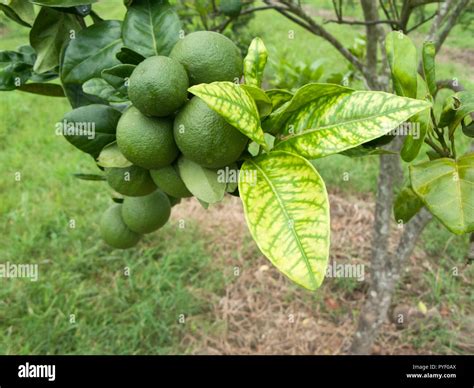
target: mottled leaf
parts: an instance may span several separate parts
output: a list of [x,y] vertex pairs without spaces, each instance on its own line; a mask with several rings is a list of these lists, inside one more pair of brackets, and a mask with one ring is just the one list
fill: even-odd
[[188,90],[193,94],[204,100],[208,106],[222,116],[226,121],[252,140],[261,145],[265,146],[264,134],[260,124],[259,113],[255,102],[248,92],[239,85],[229,82],[215,82],[210,84],[202,84],[193,86]]
[[239,189],[249,230],[261,251],[279,270],[297,284],[311,290],[316,290],[321,284],[324,278],[328,260],[330,237],[329,205],[326,189],[323,181],[310,162],[299,156],[283,152],[273,152],[246,161],[242,166],[239,178]]
[[290,91],[282,89],[271,89],[266,91],[267,96],[269,97],[272,103],[274,111],[280,107],[286,102],[292,99],[293,95]]
[[410,166],[410,177],[413,190],[423,202],[432,214],[453,233],[458,234],[474,232],[474,152],[461,157],[456,161],[452,159],[442,158],[419,164]]
[[357,91],[324,95],[300,107],[287,118],[284,129],[284,134],[279,143],[276,144],[276,149],[293,152],[310,159],[322,157],[349,149],[377,138],[391,131],[415,114],[429,107],[429,103],[422,101],[397,96],[383,92],[365,91]]
[[244,70],[245,84],[259,88],[260,88],[262,83],[264,70],[267,62],[268,57],[268,53],[266,48],[262,40],[258,37],[253,39],[249,47],[247,55],[244,60]]
[[254,100],[256,104],[260,117],[263,118],[267,116],[271,113],[273,108],[272,103],[270,99],[264,91],[258,87],[251,86],[247,85],[241,85],[241,87],[245,89],[248,93]]

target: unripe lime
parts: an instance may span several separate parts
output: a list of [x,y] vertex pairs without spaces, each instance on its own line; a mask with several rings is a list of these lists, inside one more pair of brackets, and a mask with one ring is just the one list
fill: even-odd
[[100,232],[102,237],[107,244],[115,248],[122,249],[130,248],[136,245],[140,239],[140,235],[130,230],[125,224],[122,218],[122,205],[118,204],[114,204],[103,213],[100,224]]
[[108,184],[117,192],[126,196],[143,196],[152,193],[156,188],[149,171],[140,167],[132,165],[124,168],[105,168],[105,174]]

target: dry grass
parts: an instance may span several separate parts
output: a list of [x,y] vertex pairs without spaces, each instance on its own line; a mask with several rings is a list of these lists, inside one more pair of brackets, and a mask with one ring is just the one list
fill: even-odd
[[[356,315],[363,301],[369,275],[367,266],[365,281],[359,282],[354,279],[337,279],[327,278],[318,293],[310,293],[295,286],[277,271],[258,251],[247,230],[239,198],[229,197],[223,203],[205,210],[195,200],[189,200],[176,207],[173,215],[174,219],[197,222],[209,242],[209,247],[216,259],[216,269],[224,269],[227,281],[224,295],[210,297],[213,308],[210,316],[210,330],[200,331],[184,336],[183,344],[194,353],[201,354],[341,354],[347,349],[357,320]],[[341,263],[355,263],[367,265],[370,254],[373,222],[373,199],[368,195],[356,197],[343,197],[333,192],[330,196],[332,218],[331,223],[332,234],[331,259]],[[430,349],[415,349],[403,340],[403,333],[394,323],[386,322],[382,334],[373,348],[375,354],[400,354],[431,353]],[[423,250],[417,248],[407,269],[412,283],[420,276],[423,270],[417,263],[426,259]],[[397,229],[394,225],[393,246],[398,238]],[[413,288],[401,292],[413,297]],[[402,306],[405,300],[396,300]]]

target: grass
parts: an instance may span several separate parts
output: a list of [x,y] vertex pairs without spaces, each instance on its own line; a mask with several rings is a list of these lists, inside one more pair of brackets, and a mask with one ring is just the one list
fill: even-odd
[[[1,280],[0,297],[0,354],[162,354],[191,352],[182,343],[185,334],[210,332],[215,327],[210,310],[211,298],[223,292],[227,281],[212,249],[207,246],[196,224],[188,223],[184,231],[171,223],[158,233],[146,237],[138,247],[124,252],[108,249],[98,236],[98,221],[101,213],[110,203],[110,191],[104,183],[79,181],[71,175],[76,172],[97,172],[94,161],[54,134],[54,125],[70,108],[65,100],[14,92],[0,93],[0,163],[2,170],[0,177],[0,244],[3,262],[39,264],[39,282],[31,282],[25,279]],[[325,57],[330,71],[342,71],[346,65],[337,52],[328,44],[271,12],[260,12],[250,26],[255,35],[261,35],[272,53],[285,52],[296,60],[313,60]],[[448,277],[449,265],[462,262],[467,246],[467,238],[453,236],[437,223],[432,223],[423,234],[423,247],[430,256],[443,258],[437,273],[426,274],[420,281],[420,287],[428,289],[431,304],[449,303],[459,306],[466,298],[460,285]],[[374,193],[378,169],[376,158],[350,159],[342,155],[318,160],[315,164],[330,188],[349,193]],[[1,15],[0,20],[7,27],[3,31],[1,49],[13,49],[27,42],[27,30],[8,21]],[[439,64],[439,74],[448,77],[456,74],[461,82],[472,87],[472,67],[447,62]],[[468,40],[462,29],[457,27],[445,45],[460,49],[465,48]],[[102,2],[97,5],[98,14],[120,19],[125,9]],[[328,26],[343,42],[353,42],[353,29]],[[342,293],[349,293],[358,287],[358,283],[336,282],[335,286]],[[432,339],[420,340],[410,336],[421,347]],[[308,303],[319,303],[320,297],[308,297]],[[289,39],[289,30],[294,30],[294,39]],[[182,313],[186,323],[178,322]],[[70,227],[70,220],[75,220],[75,228]]]

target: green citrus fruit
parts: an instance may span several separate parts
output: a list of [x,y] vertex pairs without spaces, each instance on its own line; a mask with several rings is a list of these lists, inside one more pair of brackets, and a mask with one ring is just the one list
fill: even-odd
[[194,97],[187,103],[177,116],[174,122],[174,134],[177,145],[185,157],[205,167],[214,168],[220,168],[235,162],[244,150],[248,140],[242,133],[228,123],[219,115],[210,108],[207,105],[201,98]]
[[164,117],[173,113],[186,102],[188,93],[187,90],[189,86],[187,73],[182,65],[174,59],[162,56],[154,56],[146,59],[137,66],[130,77],[129,81],[128,94],[130,99],[134,106],[144,114],[151,116]]
[[221,0],[220,5],[220,10],[224,15],[232,17],[238,16],[240,13],[242,8],[242,4],[241,0]]
[[90,154],[96,159],[103,148],[108,144],[114,141],[117,124],[120,118],[121,114],[118,110],[106,105],[96,104],[93,104],[77,108],[67,113],[60,124],[61,132],[70,143],[82,151]]
[[168,196],[160,190],[156,190],[155,192],[146,196],[136,197],[126,197],[124,200],[122,210],[122,216],[125,223],[132,231],[143,234],[152,232],[162,227],[169,220],[171,209],[170,202]]
[[147,169],[157,169],[171,164],[176,158],[179,152],[177,147],[173,138],[172,121],[165,118],[154,118],[143,115],[139,110],[132,106],[124,112],[117,126],[117,143],[120,150],[125,157],[134,164]]
[[158,187],[160,189],[170,196],[177,198],[183,198],[192,196],[191,192],[187,189],[178,172],[174,165],[170,165],[156,170],[151,170],[150,173],[151,177],[155,183]]
[[149,194],[156,190],[156,186],[153,181],[148,170],[133,165],[125,168],[105,168],[105,174],[108,184],[117,192],[126,196],[141,196]]
[[103,213],[100,224],[100,232],[102,237],[107,244],[115,248],[124,249],[130,248],[137,244],[140,239],[140,235],[130,230],[125,224],[122,218],[122,205],[118,204],[114,204]]
[[174,58],[184,66],[188,74],[190,85],[220,81],[233,81],[241,77],[243,70],[243,60],[239,49],[232,41],[223,35],[215,32],[207,31],[198,31],[190,34],[178,41],[170,53],[170,57]]

